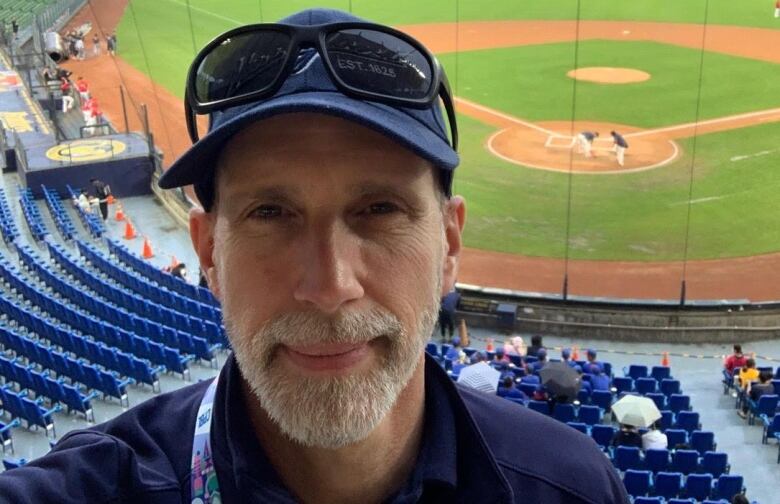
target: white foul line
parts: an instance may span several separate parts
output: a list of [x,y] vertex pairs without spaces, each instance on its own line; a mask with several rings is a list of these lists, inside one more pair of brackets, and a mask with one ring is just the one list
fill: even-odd
[[526,121],[514,117],[465,99],[460,97],[455,97],[455,101],[465,104],[465,105],[506,120],[540,132],[548,135],[561,136],[559,133],[546,129]]
[[178,0],[167,0],[171,3],[173,3],[183,7],[188,8],[213,17],[229,22],[238,26],[247,23],[238,20],[217,14],[208,10],[187,4]]
[[780,108],[761,111],[722,117],[704,121],[688,123],[662,128],[647,130],[639,132],[625,134],[624,137],[636,137],[673,131],[694,127],[733,121],[743,119],[778,113],[780,113]]

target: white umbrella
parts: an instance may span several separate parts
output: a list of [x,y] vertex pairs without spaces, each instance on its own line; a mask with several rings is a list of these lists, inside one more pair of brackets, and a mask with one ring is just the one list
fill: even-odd
[[619,423],[636,427],[649,427],[662,416],[655,403],[652,399],[645,397],[633,395],[626,395],[614,404],[611,407],[614,416]]
[[465,367],[460,371],[458,378],[458,382],[481,391],[494,394],[497,392],[498,385],[501,373],[483,361],[475,364]]

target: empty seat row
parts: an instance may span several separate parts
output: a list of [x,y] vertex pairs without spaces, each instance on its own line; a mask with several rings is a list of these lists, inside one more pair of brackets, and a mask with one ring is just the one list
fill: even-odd
[[26,189],[18,185],[19,200],[25,220],[27,224],[31,234],[36,241],[42,241],[49,233],[45,225],[29,188]]
[[19,232],[16,226],[14,216],[8,204],[5,194],[4,189],[0,187],[0,232],[5,243],[11,243],[19,237]]
[[661,380],[672,378],[671,373],[671,369],[667,366],[653,366],[649,369],[647,365],[632,364],[623,369],[624,373],[624,376],[637,380],[641,378],[653,378],[660,384]]
[[686,497],[701,501],[709,499],[732,501],[734,496],[744,492],[743,476],[723,474],[715,479],[711,474],[691,474],[684,479],[680,473],[660,473],[653,476],[649,471],[629,470],[625,472],[623,480],[629,495],[635,498],[639,498],[651,495],[669,499],[680,497]]
[[644,377],[635,379],[630,377],[615,377],[612,381],[612,385],[618,393],[623,392],[636,392],[643,395],[654,393],[660,393],[666,396],[681,393],[680,381],[669,378],[665,378],[659,381],[654,378],[648,377]]
[[56,191],[46,188],[45,185],[40,185],[42,190],[47,207],[54,222],[63,239],[70,240],[76,235],[76,229],[65,208],[62,204],[60,196]]
[[191,299],[195,300],[218,307],[219,303],[208,289],[188,283],[182,279],[162,271],[130,252],[125,246],[110,239],[106,240],[108,246],[109,252],[115,256],[119,261],[146,278],[170,290],[186,296]]
[[28,428],[34,427],[42,427],[45,431],[47,436],[56,437],[56,432],[53,417],[54,412],[60,411],[61,407],[57,405],[49,409],[43,408],[38,402],[28,398],[26,392],[16,392],[11,389],[10,385],[0,386],[0,402],[3,412],[8,415],[11,419],[18,419],[27,423]]
[[730,466],[728,460],[728,456],[725,452],[707,451],[702,454],[695,450],[682,449],[672,450],[651,449],[643,453],[638,447],[618,446],[613,451],[613,463],[617,469],[624,471],[631,469],[647,470],[654,473],[668,471],[678,472],[686,475],[696,473],[710,473],[716,477],[730,472]]

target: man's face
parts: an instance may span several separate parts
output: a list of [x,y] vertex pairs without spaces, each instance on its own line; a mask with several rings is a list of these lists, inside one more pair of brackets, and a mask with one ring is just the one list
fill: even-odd
[[464,213],[463,202],[458,198],[443,202],[430,164],[383,136],[346,120],[315,114],[289,114],[269,119],[246,128],[227,143],[219,161],[216,207],[208,214],[196,211],[191,216],[192,237],[209,284],[222,303],[226,325],[242,374],[269,417],[292,439],[305,445],[335,448],[364,439],[388,413],[415,372],[422,372],[423,347],[434,326],[441,296],[454,285]]

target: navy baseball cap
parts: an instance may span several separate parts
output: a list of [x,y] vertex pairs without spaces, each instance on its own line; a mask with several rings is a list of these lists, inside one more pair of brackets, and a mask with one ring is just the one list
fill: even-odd
[[[294,70],[274,96],[246,104],[210,113],[209,132],[172,164],[157,182],[161,188],[168,189],[193,184],[197,195],[205,209],[209,210],[213,204],[216,161],[223,147],[231,137],[250,124],[274,116],[288,113],[311,112],[340,117],[372,129],[394,140],[438,168],[444,192],[451,196],[452,172],[459,163],[458,155],[449,143],[446,124],[437,100],[426,109],[415,109],[348,97],[340,92],[331,80],[317,50],[304,48],[300,50]],[[327,9],[307,9],[281,20],[280,24],[312,26],[337,22],[366,21],[345,12]]]

